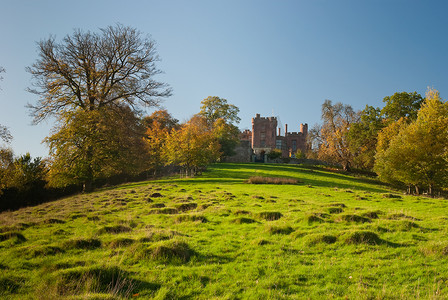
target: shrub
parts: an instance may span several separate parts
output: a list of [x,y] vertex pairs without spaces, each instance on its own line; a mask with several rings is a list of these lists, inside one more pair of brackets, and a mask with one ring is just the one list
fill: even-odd
[[267,156],[270,160],[274,160],[281,157],[282,155],[282,151],[279,149],[272,149],[267,155]]

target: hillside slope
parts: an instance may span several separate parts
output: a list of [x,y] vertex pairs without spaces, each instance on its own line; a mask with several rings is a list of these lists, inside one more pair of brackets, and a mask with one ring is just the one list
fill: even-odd
[[[447,200],[399,195],[374,182],[315,168],[292,165],[246,164],[215,164],[200,177],[188,179],[173,178],[125,185],[88,194],[75,196],[38,206],[0,214],[0,297],[15,299],[115,299],[120,298],[193,299],[292,299],[347,298],[351,299],[392,298],[448,298]],[[297,178],[301,183],[294,185],[248,184],[246,180],[252,176]]]

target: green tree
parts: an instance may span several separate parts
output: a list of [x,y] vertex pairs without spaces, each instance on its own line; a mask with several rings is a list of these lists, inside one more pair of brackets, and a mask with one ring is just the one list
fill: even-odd
[[202,106],[198,115],[206,119],[206,124],[210,130],[214,132],[215,138],[218,140],[223,158],[227,156],[231,156],[235,154],[234,149],[238,145],[240,132],[238,128],[235,124],[240,122],[240,118],[238,116],[239,108],[234,105],[229,104],[227,100],[216,96],[209,96],[201,102]]
[[416,92],[411,93],[403,92],[398,92],[390,96],[388,96],[383,99],[385,106],[381,109],[381,113],[384,117],[386,119],[390,121],[396,121],[401,118],[405,118],[411,121],[415,120],[417,118],[417,114],[424,100],[421,95]]
[[[26,70],[32,75],[34,88],[28,90],[40,97],[36,105],[29,105],[35,124],[52,116],[56,117],[58,124],[55,128],[54,133],[47,141],[51,147],[54,162],[60,161],[66,150],[73,150],[77,155],[62,160],[71,165],[79,166],[66,170],[65,175],[73,179],[82,180],[86,191],[91,189],[93,179],[107,174],[98,173],[99,170],[107,170],[106,166],[99,168],[102,160],[110,162],[111,153],[121,153],[119,148],[110,148],[120,144],[120,140],[127,137],[108,138],[109,146],[104,149],[105,144],[97,141],[96,136],[109,136],[109,132],[99,132],[109,127],[113,127],[116,133],[120,133],[119,124],[109,122],[108,126],[100,126],[112,112],[118,115],[129,109],[137,113],[143,107],[155,106],[162,98],[170,96],[171,90],[166,84],[156,81],[155,76],[162,72],[155,66],[158,59],[154,41],[147,37],[142,37],[141,33],[134,28],[117,25],[101,29],[99,33],[76,30],[72,35],[68,35],[58,44],[53,37],[38,43],[39,60]],[[116,122],[121,117],[114,117]],[[80,148],[85,149],[80,153]]]
[[14,187],[20,190],[23,190],[31,188],[33,184],[40,182],[44,182],[46,177],[47,171],[47,167],[44,161],[39,157],[33,159],[29,153],[26,154],[14,159],[11,172],[10,173],[9,183],[9,187]]
[[219,119],[223,119],[227,124],[233,124],[241,122],[238,116],[239,108],[234,105],[228,103],[226,99],[220,98],[216,96],[210,96],[200,102],[202,105],[200,110],[199,115],[203,116],[207,121],[210,127]]
[[374,158],[376,153],[377,139],[379,131],[383,128],[385,123],[380,110],[381,109],[366,105],[365,109],[360,112],[358,121],[351,124],[348,134],[349,147],[353,157],[354,165],[359,168],[372,169],[375,161]]

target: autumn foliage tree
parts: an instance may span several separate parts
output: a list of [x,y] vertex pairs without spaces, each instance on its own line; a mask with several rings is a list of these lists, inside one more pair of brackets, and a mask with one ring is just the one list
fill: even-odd
[[165,153],[166,157],[166,163],[181,166],[187,176],[192,176],[200,172],[209,164],[217,160],[220,156],[220,146],[212,131],[209,130],[207,126],[207,120],[200,116],[195,116],[186,123],[182,125],[180,129],[172,131],[166,141],[166,149]]
[[105,178],[119,174],[137,174],[145,169],[144,160],[141,153],[145,153],[143,139],[144,129],[139,119],[129,107],[123,106],[119,112],[115,110],[101,109],[90,111],[79,109],[73,112],[67,112],[61,116],[53,134],[44,140],[50,149],[50,156],[51,168],[49,172],[50,185],[58,187],[82,183],[92,183],[96,179]]
[[353,161],[353,155],[349,148],[348,134],[351,124],[357,121],[357,115],[350,105],[345,105],[339,102],[334,105],[330,100],[326,100],[322,106],[322,120],[323,122],[315,132],[315,139],[319,142],[318,147],[318,158],[330,162],[342,165],[344,170],[349,170]]
[[172,131],[176,130],[180,127],[177,120],[170,115],[167,110],[159,110],[144,118],[143,122],[146,129],[144,141],[147,157],[146,161],[150,170],[152,170],[155,176],[159,173],[163,166],[167,164],[166,157],[167,157],[166,153],[167,149],[166,145]]
[[[85,32],[78,30],[67,36],[59,43],[52,37],[38,43],[39,59],[27,70],[32,75],[34,88],[28,90],[39,97],[38,103],[29,105],[35,124],[51,117],[58,119],[52,135],[46,139],[51,148],[52,176],[59,172],[65,173],[62,177],[69,179],[56,182],[78,182],[83,184],[86,190],[91,190],[94,178],[111,174],[111,169],[100,161],[110,161],[122,152],[117,148],[127,138],[122,135],[120,118],[128,119],[128,110],[138,112],[140,108],[154,106],[163,98],[171,94],[170,88],[165,84],[155,80],[155,76],[162,72],[155,66],[158,59],[156,52],[155,42],[148,37],[144,37],[136,29],[118,24],[102,29],[98,32]],[[106,139],[109,145],[105,148]]]

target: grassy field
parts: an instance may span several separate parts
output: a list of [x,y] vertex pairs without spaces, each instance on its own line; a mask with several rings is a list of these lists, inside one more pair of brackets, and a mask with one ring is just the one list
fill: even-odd
[[[0,298],[23,299],[149,299],[419,299],[448,299],[448,204],[446,200],[402,195],[371,180],[356,178],[323,169],[292,165],[248,164],[215,164],[200,177],[188,179],[174,178],[126,185],[68,198],[38,206],[0,214]],[[296,179],[300,182],[294,185],[250,184],[245,182],[252,176],[265,177],[282,177]]]

